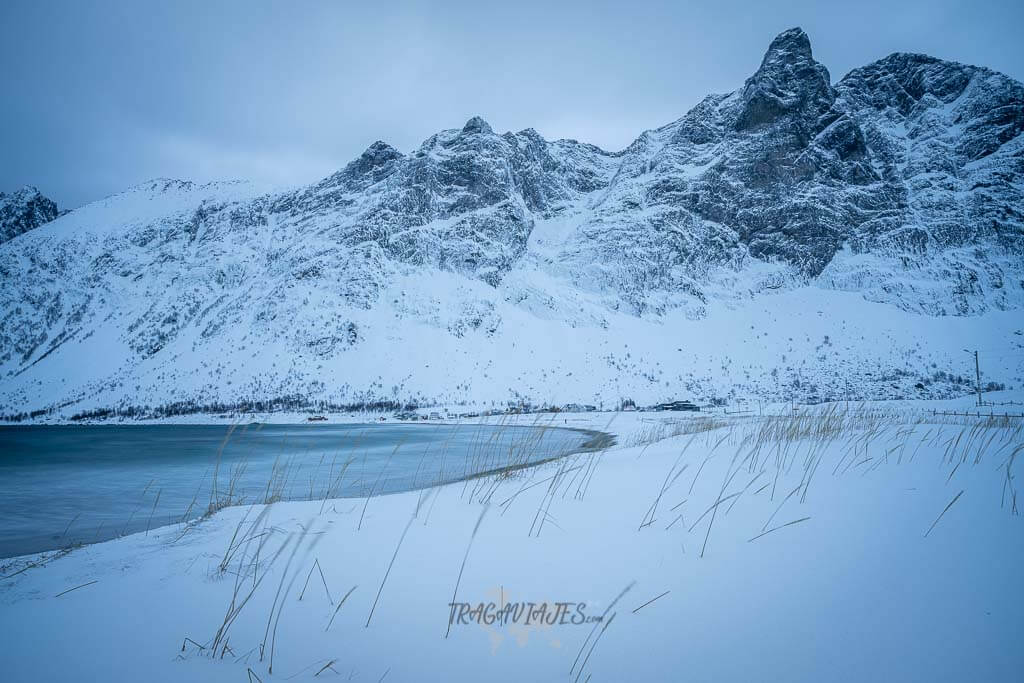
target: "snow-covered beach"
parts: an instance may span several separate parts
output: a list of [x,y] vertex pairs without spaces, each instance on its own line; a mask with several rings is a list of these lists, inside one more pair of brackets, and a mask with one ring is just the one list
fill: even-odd
[[[870,406],[835,405],[765,417],[629,413],[568,414],[559,421],[615,434],[619,443],[606,451],[578,454],[534,468],[399,495],[226,508],[194,524],[171,526],[68,552],[5,561],[0,584],[0,627],[5,635],[0,661],[7,680],[477,680],[652,680],[671,674],[679,680],[992,680],[1013,678],[1024,664],[1015,638],[1023,604],[1017,571],[1024,556],[1014,463],[1023,448],[1021,420],[933,415],[928,406],[878,403]],[[942,409],[969,408],[966,400]]]

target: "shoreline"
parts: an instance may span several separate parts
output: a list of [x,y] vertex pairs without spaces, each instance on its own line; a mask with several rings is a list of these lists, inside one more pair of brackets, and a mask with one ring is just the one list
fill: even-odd
[[[616,434],[575,427],[543,425],[500,425],[505,428],[572,431],[585,437],[581,443],[566,452],[523,463],[514,463],[460,475],[429,483],[415,483],[408,488],[365,495],[336,495],[328,497],[291,496],[281,498],[270,504],[287,503],[305,503],[319,501],[365,500],[407,493],[417,492],[494,476],[504,476],[548,464],[572,456],[606,449],[616,444]],[[195,524],[224,509],[268,504],[255,501],[237,501],[220,505],[212,512],[208,510],[188,518],[167,515],[162,518],[163,522],[121,534],[90,541],[81,541],[60,546],[11,555],[0,555],[0,564],[31,558],[49,553],[66,554],[81,548],[93,546],[143,533],[150,533],[170,527]],[[452,427],[467,426],[500,427],[483,423],[447,423],[435,421],[428,421],[396,424]],[[192,425],[136,425],[115,423],[84,425],[80,426],[102,427],[107,426],[115,427],[192,426],[227,426],[214,424]],[[385,423],[370,422],[366,423],[334,423],[334,426],[363,427],[381,427]],[[267,426],[291,426],[295,424],[307,424],[314,428],[332,426],[328,423],[316,422]],[[58,427],[79,425],[19,425],[26,427]],[[386,423],[392,427],[397,423]],[[95,530],[89,527],[86,532]],[[103,530],[101,525],[96,531]]]
[[[226,415],[209,412],[199,412],[167,417],[110,417],[73,420],[68,415],[42,416],[16,421],[0,419],[0,427],[42,426],[147,425],[175,425],[192,426],[215,425],[227,426],[254,423],[269,425],[329,424],[406,424],[449,425],[502,422],[511,423],[555,421],[561,419],[590,420],[597,416],[608,416],[611,420],[620,415],[639,414],[649,417],[674,417],[788,414],[794,409],[804,411],[826,410],[830,407],[865,407],[949,410],[968,410],[973,413],[979,411],[975,393],[969,393],[950,398],[920,398],[822,401],[815,404],[774,400],[740,400],[724,406],[702,406],[700,412],[610,409],[578,412],[564,411],[503,412],[487,415],[480,413],[474,417],[409,420],[399,420],[394,417],[396,411],[338,412],[308,410],[300,411],[269,411]],[[984,405],[979,409],[983,413],[1024,413],[1024,387],[983,393]],[[448,407],[442,405],[420,409],[423,413],[447,411]],[[309,421],[310,416],[325,416],[327,421]],[[465,406],[452,406],[456,409],[465,410]]]

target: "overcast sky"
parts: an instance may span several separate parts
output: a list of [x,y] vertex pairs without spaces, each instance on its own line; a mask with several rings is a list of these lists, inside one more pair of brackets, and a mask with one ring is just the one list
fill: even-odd
[[337,169],[379,138],[407,152],[439,129],[458,127],[479,113],[499,132],[534,127],[547,138],[571,137],[617,151],[643,131],[678,118],[708,93],[733,91],[755,70],[772,37],[797,24],[809,34],[816,58],[828,67],[835,82],[851,69],[896,51],[922,52],[948,59],[988,66],[1024,81],[1024,3],[1019,0],[849,2],[838,8],[814,0],[787,2],[569,2],[521,0],[517,2],[371,2],[73,2],[0,0],[0,191],[31,183],[69,209],[157,176],[202,180],[242,178],[289,185],[313,181]]

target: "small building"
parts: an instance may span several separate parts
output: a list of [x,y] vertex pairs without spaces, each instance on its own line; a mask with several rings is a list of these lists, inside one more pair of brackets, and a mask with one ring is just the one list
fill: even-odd
[[680,411],[699,412],[701,407],[689,401],[678,400],[670,402],[658,404],[652,408],[656,411]]

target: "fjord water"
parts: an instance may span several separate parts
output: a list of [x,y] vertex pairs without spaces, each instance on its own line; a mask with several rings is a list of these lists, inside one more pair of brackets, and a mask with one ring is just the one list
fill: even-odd
[[355,497],[405,491],[461,479],[500,468],[534,463],[579,450],[588,438],[587,433],[565,429],[479,425],[408,424],[333,425],[315,424],[281,425],[254,424],[241,426],[177,425],[0,426],[0,558],[99,541],[201,516],[215,499],[238,504],[285,500]]

